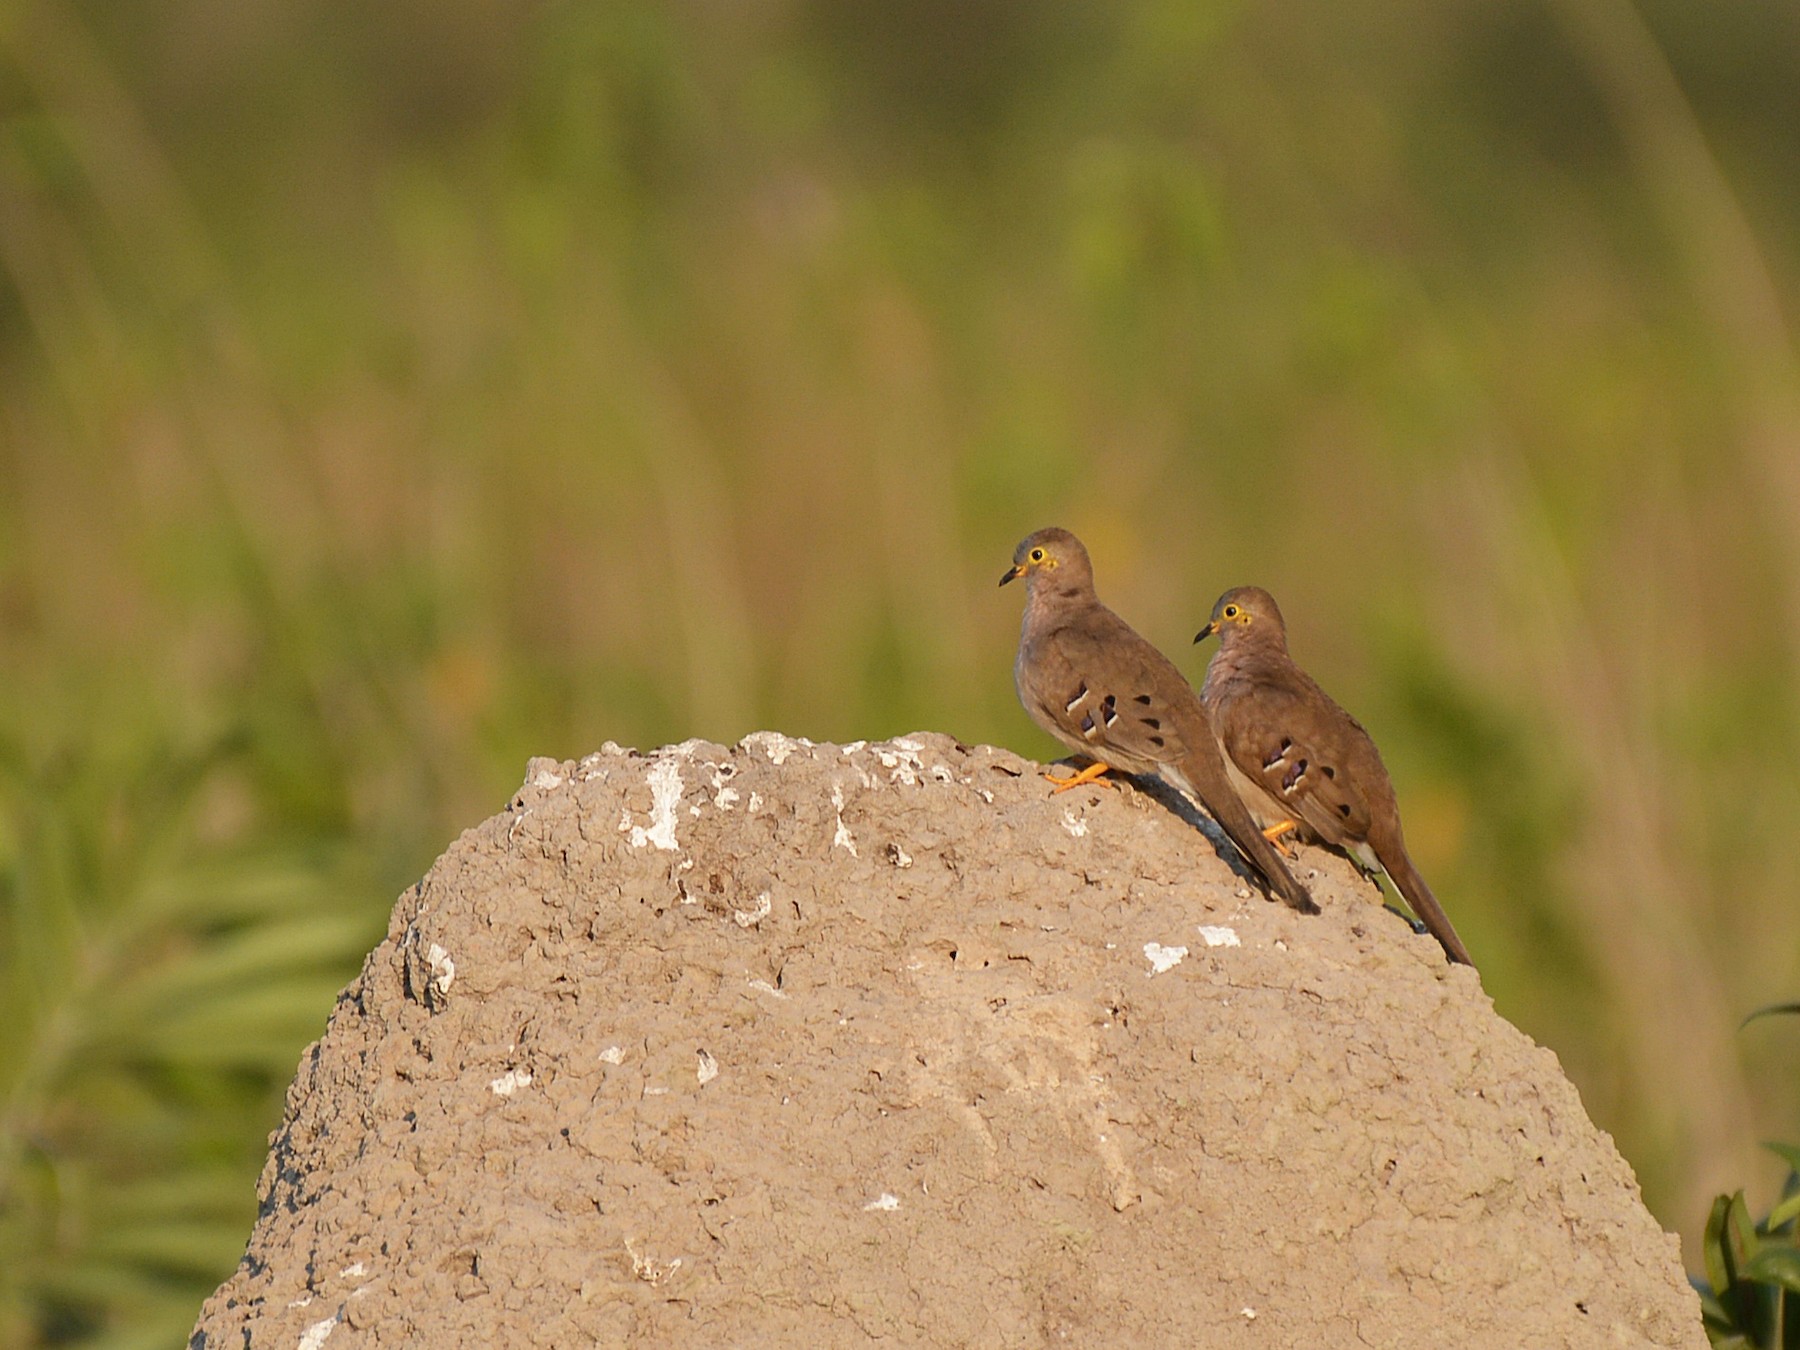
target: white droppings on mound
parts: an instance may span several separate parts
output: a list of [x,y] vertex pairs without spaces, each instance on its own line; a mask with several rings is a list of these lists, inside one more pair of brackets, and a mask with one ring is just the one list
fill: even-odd
[[662,851],[673,851],[679,848],[675,830],[676,811],[684,788],[676,757],[657,758],[650,766],[646,778],[652,797],[652,805],[648,826],[630,825],[628,815],[625,820],[632,848],[641,848],[649,844]]

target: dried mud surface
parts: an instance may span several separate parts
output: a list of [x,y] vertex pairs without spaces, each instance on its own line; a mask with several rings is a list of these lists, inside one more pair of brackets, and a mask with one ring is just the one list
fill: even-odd
[[1029,760],[933,734],[840,748],[760,733],[733,748],[695,742],[645,755],[611,746],[579,763],[536,760],[506,811],[464,834],[395,906],[389,931],[302,1060],[260,1184],[263,1207],[240,1268],[204,1306],[191,1347],[722,1346],[1705,1346],[1675,1241],[1644,1211],[1632,1172],[1588,1118],[1553,1056],[1496,1016],[1471,970],[1450,967],[1336,854],[1302,851],[1325,914],[1303,918],[1249,891],[1166,793],[1098,785],[1053,797]]

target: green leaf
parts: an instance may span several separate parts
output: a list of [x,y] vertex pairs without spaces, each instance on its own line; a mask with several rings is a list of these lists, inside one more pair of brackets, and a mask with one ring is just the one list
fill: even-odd
[[1800,1175],[1800,1145],[1796,1145],[1779,1142],[1764,1141],[1762,1146],[1783,1159],[1788,1164],[1791,1171]]
[[1752,1332],[1757,1324],[1757,1290],[1743,1276],[1744,1268],[1759,1246],[1759,1239],[1745,1203],[1744,1193],[1741,1189],[1725,1200],[1718,1242],[1729,1284],[1715,1289],[1721,1301],[1734,1311],[1734,1324]]
[[1744,1268],[1745,1277],[1758,1283],[1777,1286],[1791,1291],[1800,1292],[1800,1249],[1785,1243],[1768,1242],[1764,1244],[1751,1258]]
[[1744,1191],[1741,1189],[1730,1198],[1726,1219],[1726,1241],[1732,1269],[1741,1276],[1747,1265],[1759,1249],[1761,1242],[1745,1202]]
[[1731,1197],[1721,1195],[1715,1198],[1703,1234],[1702,1253],[1708,1281],[1715,1296],[1722,1299],[1731,1287],[1732,1281],[1724,1243],[1724,1230]]
[[1766,1231],[1771,1232],[1779,1229],[1800,1215],[1800,1191],[1795,1191],[1777,1203],[1770,1213],[1764,1225]]
[[1704,1282],[1694,1277],[1691,1281],[1695,1286],[1701,1306],[1703,1320],[1710,1329],[1714,1327],[1724,1331],[1729,1331],[1735,1327],[1735,1321],[1730,1313],[1711,1291],[1701,1287]]

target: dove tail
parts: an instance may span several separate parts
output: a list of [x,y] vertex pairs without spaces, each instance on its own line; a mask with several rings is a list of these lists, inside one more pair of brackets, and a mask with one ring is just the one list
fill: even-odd
[[1378,859],[1409,906],[1443,948],[1452,961],[1471,966],[1475,964],[1447,915],[1422,877],[1412,863],[1404,845],[1393,848],[1377,850]]
[[1264,877],[1270,889],[1288,906],[1303,913],[1318,913],[1318,907],[1307,890],[1293,875],[1274,847],[1255,825],[1248,812],[1233,793],[1229,800],[1237,810],[1226,814],[1241,817],[1241,822],[1229,822],[1215,811],[1215,816],[1252,867]]
[[[1191,753],[1170,776],[1214,818],[1255,872],[1265,880],[1266,889],[1292,908],[1307,915],[1320,912],[1308,891],[1293,875],[1269,840],[1260,832],[1249,811],[1227,779],[1220,751],[1214,749],[1211,761],[1204,758],[1204,751]],[[1204,745],[1213,747],[1210,730],[1203,727]]]

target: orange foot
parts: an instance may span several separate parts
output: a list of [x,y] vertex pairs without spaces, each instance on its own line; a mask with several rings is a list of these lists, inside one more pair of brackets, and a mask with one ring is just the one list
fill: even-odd
[[1292,859],[1297,858],[1297,850],[1290,843],[1283,841],[1283,836],[1297,829],[1297,823],[1290,819],[1264,829],[1262,833],[1277,849],[1285,858]]
[[1054,785],[1052,796],[1057,794],[1099,779],[1110,771],[1110,766],[1102,762],[1095,761],[1078,773],[1065,778],[1060,778],[1047,771],[1043,776]]

